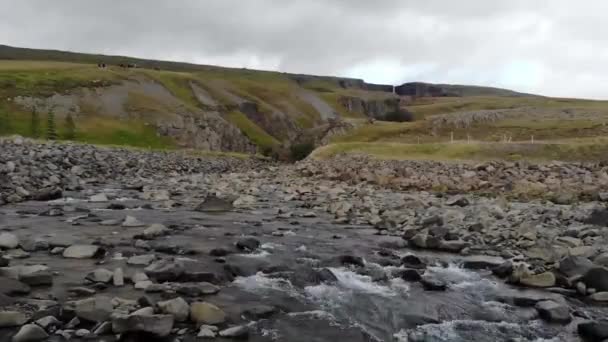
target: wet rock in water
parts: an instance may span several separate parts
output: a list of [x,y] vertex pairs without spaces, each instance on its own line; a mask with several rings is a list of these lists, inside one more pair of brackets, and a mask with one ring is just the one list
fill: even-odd
[[113,311],[113,306],[109,298],[101,296],[94,297],[72,302],[68,302],[65,306],[73,309],[77,317],[91,322],[103,322],[108,320]]
[[112,320],[112,328],[113,332],[118,334],[129,333],[145,333],[150,334],[156,337],[165,337],[170,334],[174,324],[174,319],[172,315],[164,315],[142,314],[134,313],[130,315],[113,315]]
[[19,275],[19,281],[31,286],[49,286],[53,284],[53,276],[51,272],[47,270],[40,270],[36,271],[22,274]]
[[224,212],[234,210],[233,202],[226,199],[217,198],[219,197],[213,195],[209,195],[206,199],[195,208],[195,211],[204,212]]
[[202,282],[195,284],[181,284],[176,287],[176,292],[185,296],[190,297],[197,297],[203,295],[209,295],[214,294],[220,291],[220,288],[210,283]]
[[571,277],[579,275],[583,275],[594,266],[592,262],[588,259],[584,257],[578,256],[567,256],[559,261],[559,271],[567,277]]
[[582,280],[588,288],[592,288],[597,290],[601,292],[608,291],[608,268],[600,267],[595,267],[588,270],[583,276]]
[[593,301],[600,302],[608,302],[608,292],[597,292],[592,294],[588,297]]
[[163,236],[167,235],[170,233],[170,229],[161,224],[154,224],[144,230],[142,236],[143,239],[151,240],[152,239]]
[[110,282],[113,278],[114,273],[113,272],[106,269],[101,268],[93,271],[88,274],[85,278],[87,280],[96,283],[104,283],[106,284]]
[[106,209],[111,210],[125,210],[126,208],[126,206],[124,204],[120,203],[110,203],[106,208]]
[[145,272],[148,277],[159,282],[172,281],[178,280],[180,276],[184,273],[184,267],[183,263],[176,261],[168,259],[163,259],[165,260],[160,260],[153,263],[144,269]]
[[58,188],[45,188],[40,190],[33,193],[31,197],[33,201],[50,201],[62,198],[62,190]]
[[40,341],[44,340],[48,338],[48,334],[42,328],[35,324],[28,324],[21,327],[21,328],[17,333],[12,339],[13,342],[29,342]]
[[346,266],[350,265],[360,267],[364,267],[365,265],[363,258],[357,256],[349,255],[342,255],[337,257],[337,261],[338,261],[340,265]]
[[180,322],[186,321],[189,318],[190,308],[187,302],[183,298],[179,297],[170,300],[158,302],[157,305],[161,312],[165,314],[169,314],[174,316],[175,321]]
[[210,303],[204,302],[196,302],[191,304],[190,311],[190,317],[193,322],[198,323],[214,325],[224,323],[226,319],[226,315],[223,310],[214,305]]
[[419,271],[415,269],[404,269],[402,270],[398,270],[395,274],[402,279],[408,281],[412,282],[419,281],[422,279],[421,275]]
[[507,261],[497,266],[492,269],[492,273],[497,276],[502,278],[506,278],[510,276],[513,273],[514,269],[513,263],[511,261]]
[[423,249],[427,248],[427,239],[428,235],[425,233],[419,233],[415,235],[408,241],[411,246]]
[[135,283],[143,281],[148,281],[149,279],[149,278],[145,273],[141,272],[136,272],[131,276],[131,280],[134,284]]
[[237,326],[228,328],[219,332],[219,336],[224,337],[236,339],[247,339],[249,335],[249,330],[248,326],[244,325],[240,325],[242,326]]
[[471,269],[478,270],[487,269],[492,270],[501,266],[504,262],[503,258],[488,256],[473,256],[465,259],[462,264],[462,267],[466,269]]
[[427,265],[424,261],[415,255],[411,254],[408,254],[401,259],[401,263],[404,267],[412,269],[425,269]]
[[603,341],[608,338],[608,321],[602,321],[598,322],[585,322],[578,324],[577,328],[578,334],[582,337],[587,341],[595,342],[596,341]]
[[0,277],[0,293],[6,295],[12,296],[13,295],[24,295],[30,293],[31,289],[28,285],[21,282],[17,280],[6,277]]
[[538,312],[540,317],[548,322],[566,324],[571,321],[570,310],[568,306],[562,303],[558,303],[553,301],[541,301],[536,304],[535,307]]
[[[469,246],[469,243],[461,240],[442,240],[444,241],[440,241],[439,246],[434,248],[444,251],[450,252],[453,253],[458,253],[462,251],[464,249]],[[428,244],[428,239],[427,241],[427,246]]]
[[89,199],[89,201],[93,203],[99,203],[108,202],[109,199],[108,198],[106,194],[102,193],[91,196]]
[[260,241],[255,238],[251,237],[247,237],[245,238],[239,239],[236,243],[236,247],[241,250],[250,252],[256,250],[261,245]]
[[1,233],[0,234],[0,249],[14,249],[19,246],[19,238],[15,235],[11,233],[5,232]]
[[57,319],[56,317],[52,316],[47,316],[39,319],[35,321],[35,323],[44,329],[45,329],[45,331],[49,332],[54,330],[62,325],[62,322]]
[[143,255],[133,256],[128,259],[127,262],[128,265],[139,266],[147,266],[151,264],[156,258],[157,257],[153,254],[149,254],[147,255]]
[[242,316],[246,317],[247,319],[256,320],[269,318],[277,312],[277,310],[275,307],[267,305],[257,305],[246,309],[242,312]]
[[545,272],[540,274],[528,275],[523,276],[519,281],[521,285],[532,287],[545,288],[551,287],[555,286],[556,280],[555,275],[551,272]]
[[208,325],[202,325],[197,335],[197,337],[202,338],[215,338],[216,336],[216,332],[218,331],[217,327]]
[[84,259],[101,257],[105,253],[104,249],[98,246],[92,245],[73,245],[63,250],[63,256],[66,258]]
[[420,280],[421,285],[422,284],[424,289],[428,291],[445,291],[447,288],[447,284],[436,278],[432,276],[425,275],[424,274]]
[[126,216],[126,217],[122,223],[121,225],[124,227],[141,227],[145,225],[143,222],[139,221],[136,217],[130,216]]
[[113,274],[113,285],[116,286],[124,286],[124,273],[122,269],[123,268],[116,268]]
[[564,302],[563,297],[555,294],[539,292],[535,291],[508,290],[501,292],[498,296],[498,301],[512,305],[523,307],[530,307],[535,306],[539,302],[545,301]]
[[0,328],[14,327],[23,325],[29,320],[23,313],[14,311],[0,311]]

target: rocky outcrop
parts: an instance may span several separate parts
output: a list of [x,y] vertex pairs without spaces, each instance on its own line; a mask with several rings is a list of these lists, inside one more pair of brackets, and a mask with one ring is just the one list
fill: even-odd
[[339,98],[340,105],[350,112],[363,115],[367,117],[379,120],[388,120],[387,114],[399,111],[400,107],[400,98],[371,99],[367,100],[357,97],[343,96]]

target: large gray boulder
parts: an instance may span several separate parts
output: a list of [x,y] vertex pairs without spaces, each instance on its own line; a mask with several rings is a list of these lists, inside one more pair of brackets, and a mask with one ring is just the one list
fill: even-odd
[[99,323],[107,321],[114,310],[111,299],[103,296],[97,296],[95,297],[89,298],[73,302],[66,303],[66,306],[73,309],[77,317],[87,321]]
[[552,323],[559,323],[566,324],[571,321],[570,310],[568,306],[563,303],[559,303],[552,301],[542,301],[537,303],[535,307],[538,312],[540,317],[545,320]]
[[170,300],[158,302],[157,305],[161,312],[165,314],[173,315],[175,321],[182,322],[187,320],[190,312],[190,308],[187,302],[183,298],[179,297]]
[[583,283],[588,287],[586,288],[592,288],[599,292],[604,292],[608,291],[608,268],[602,267],[595,267],[588,270],[584,275],[582,279]]
[[1,233],[0,234],[0,249],[15,249],[18,245],[19,247],[19,238],[15,235],[11,233],[5,232]]
[[28,324],[21,327],[21,328],[13,338],[12,341],[15,342],[32,342],[45,340],[49,337],[47,333],[39,326],[35,324]]
[[105,251],[101,247],[93,245],[72,245],[64,250],[63,255],[66,258],[82,259],[95,258],[101,256]]
[[580,275],[584,275],[589,269],[593,268],[593,263],[587,258],[580,256],[567,256],[560,260],[559,265],[559,271],[567,277],[571,277]]
[[148,333],[160,337],[165,337],[170,334],[174,323],[174,317],[171,315],[154,315],[132,314],[130,315],[114,315],[112,318],[112,329],[114,333],[119,334],[130,332]]

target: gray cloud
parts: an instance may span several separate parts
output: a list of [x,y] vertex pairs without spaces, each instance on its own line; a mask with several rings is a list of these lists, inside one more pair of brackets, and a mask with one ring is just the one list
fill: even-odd
[[362,77],[371,82],[397,83],[416,80],[500,86],[518,90],[556,96],[608,98],[608,39],[604,31],[604,14],[608,12],[608,1],[580,0],[574,6],[567,0],[477,0],[455,1],[433,0],[203,0],[124,0],[118,1],[46,0],[2,1],[0,15],[0,43],[19,46],[62,49],[194,62],[295,72]]

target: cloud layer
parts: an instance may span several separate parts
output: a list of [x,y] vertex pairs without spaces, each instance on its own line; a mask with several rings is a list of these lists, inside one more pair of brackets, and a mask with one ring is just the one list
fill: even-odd
[[268,69],[291,72],[361,77],[371,82],[396,84],[416,80],[433,82],[490,85],[555,96],[601,98],[608,99],[608,37],[603,30],[608,1],[580,0],[575,3],[564,0],[466,0],[462,1],[418,0],[156,0],[87,1],[77,0],[21,0],[4,4],[0,16],[0,44],[112,54],[230,66]]

